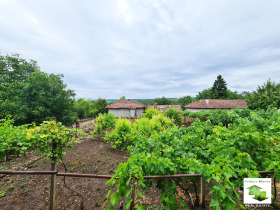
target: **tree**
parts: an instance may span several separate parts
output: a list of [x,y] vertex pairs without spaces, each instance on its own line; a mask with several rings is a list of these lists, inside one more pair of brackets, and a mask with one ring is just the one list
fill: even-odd
[[79,119],[84,119],[91,118],[97,116],[98,110],[97,111],[94,107],[95,103],[89,99],[87,100],[86,100],[82,98],[74,102],[74,111],[76,112]]
[[226,99],[228,95],[227,90],[227,85],[225,81],[222,77],[221,75],[218,75],[216,80],[215,80],[213,85],[211,89],[211,98],[216,99]]
[[203,91],[199,92],[197,96],[195,98],[196,101],[202,99],[211,99],[212,97],[212,93],[210,88],[208,89],[204,89]]
[[75,93],[71,90],[66,90],[66,84],[63,83],[62,79],[63,75],[57,75],[44,73],[40,71],[36,61],[30,60],[30,61],[20,58],[18,54],[10,56],[0,56],[0,118],[4,118],[8,115],[12,115],[13,119],[15,120],[15,124],[23,124],[35,122],[39,123],[44,120],[55,119],[61,122],[70,124],[77,118],[73,112],[73,102]]
[[181,105],[182,109],[185,110],[185,108],[184,107],[189,104],[193,102],[195,100],[190,96],[185,96],[180,98],[179,98],[177,102],[177,104]]
[[280,84],[276,84],[269,79],[264,85],[260,86],[259,85],[255,92],[254,90],[252,93],[246,93],[245,98],[249,108],[252,109],[266,109],[269,107],[275,107],[279,109],[280,107]]
[[105,114],[103,113],[107,113],[107,109],[105,108],[108,104],[106,100],[104,99],[99,98],[99,99],[95,101],[94,106],[94,107],[98,112],[97,111],[98,115],[100,113]]
[[168,99],[163,96],[162,98],[156,98],[154,99],[154,103],[157,103],[159,105],[171,105],[175,103],[171,100],[169,99]]
[[15,120],[15,124],[21,124],[25,122],[26,118],[27,107],[21,103],[23,91],[22,90],[24,85],[27,80],[29,75],[33,73],[34,71],[39,70],[39,66],[38,66],[36,61],[32,60],[28,61],[24,59],[20,58],[18,54],[13,54],[12,56],[6,55],[8,56],[0,56],[0,118],[4,118],[8,115],[12,115],[13,119]]
[[74,107],[74,99],[75,93],[71,90],[66,90],[67,85],[63,83],[62,79],[63,75],[48,74],[38,70],[29,75],[28,79],[24,85],[23,90],[22,99],[22,103],[27,107],[27,116],[26,123],[34,122],[39,123],[46,120],[54,119],[65,124],[69,124],[73,123],[76,119],[76,115],[73,111]]

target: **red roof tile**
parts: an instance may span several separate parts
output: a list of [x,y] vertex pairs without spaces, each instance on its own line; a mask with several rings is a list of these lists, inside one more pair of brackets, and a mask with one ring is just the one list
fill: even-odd
[[185,108],[192,109],[232,109],[237,107],[241,108],[245,108],[248,107],[246,101],[242,100],[230,100],[212,99],[201,99],[201,100],[194,102],[186,106],[185,107]]
[[129,100],[124,100],[118,101],[112,104],[105,107],[105,108],[110,109],[132,109],[143,108],[144,110],[145,106],[134,100],[131,100],[127,99]]

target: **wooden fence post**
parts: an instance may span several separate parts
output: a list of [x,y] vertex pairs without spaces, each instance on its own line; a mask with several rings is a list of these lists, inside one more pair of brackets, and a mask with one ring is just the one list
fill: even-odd
[[132,202],[131,202],[129,210],[133,210],[133,209],[135,205],[135,201],[136,191],[136,187],[137,183],[135,178],[133,178],[132,189],[131,196]]
[[[50,203],[49,210],[54,210],[56,209],[56,205],[55,201],[56,197],[56,174],[52,174],[51,177],[50,195]],[[51,163],[51,169],[52,171],[56,171],[56,158],[54,158],[56,157],[52,158]],[[53,151],[55,151],[57,147],[57,144],[55,143],[53,143]]]
[[200,178],[201,188],[201,196],[200,205],[204,208],[206,207],[205,203],[206,191],[206,183],[203,177]]

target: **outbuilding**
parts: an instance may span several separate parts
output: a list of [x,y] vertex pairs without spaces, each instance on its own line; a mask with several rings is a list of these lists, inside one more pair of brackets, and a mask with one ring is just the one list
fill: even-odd
[[127,99],[129,100],[124,100],[118,101],[110,105],[106,106],[106,109],[108,109],[108,113],[113,113],[115,117],[137,117],[141,115],[145,112],[145,106],[134,100],[131,100]]

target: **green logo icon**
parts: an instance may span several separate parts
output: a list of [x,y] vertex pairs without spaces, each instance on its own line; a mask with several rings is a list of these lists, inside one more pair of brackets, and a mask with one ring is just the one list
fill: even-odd
[[251,186],[247,188],[249,191],[249,195],[253,195],[254,196],[253,199],[260,201],[262,201],[268,198],[266,195],[266,191],[264,191],[261,187],[254,185],[252,186]]

